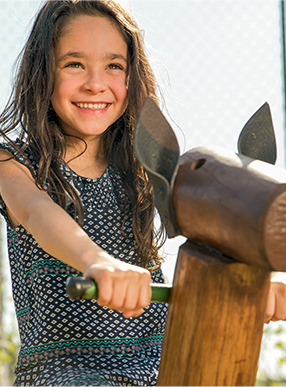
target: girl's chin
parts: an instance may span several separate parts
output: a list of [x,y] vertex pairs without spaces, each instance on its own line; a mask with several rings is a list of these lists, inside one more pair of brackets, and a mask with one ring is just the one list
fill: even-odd
[[63,131],[64,135],[72,137],[76,137],[84,139],[87,138],[97,137],[102,135],[107,129],[110,125],[109,126],[99,127],[97,128],[93,126],[89,128],[85,126],[84,128],[68,128],[63,127]]

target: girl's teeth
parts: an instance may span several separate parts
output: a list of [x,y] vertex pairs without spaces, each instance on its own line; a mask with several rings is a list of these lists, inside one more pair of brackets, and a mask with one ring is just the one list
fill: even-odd
[[107,104],[96,104],[88,103],[90,104],[84,103],[78,103],[77,106],[81,108],[87,109],[88,107],[88,109],[97,110],[103,109],[107,107]]

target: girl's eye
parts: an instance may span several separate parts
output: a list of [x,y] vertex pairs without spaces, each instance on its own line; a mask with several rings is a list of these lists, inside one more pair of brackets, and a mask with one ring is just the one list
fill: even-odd
[[117,69],[119,70],[123,70],[123,66],[118,64],[113,63],[111,64],[107,67],[108,69],[117,70]]
[[79,63],[75,62],[71,63],[69,63],[64,67],[76,68],[80,68],[83,66]]

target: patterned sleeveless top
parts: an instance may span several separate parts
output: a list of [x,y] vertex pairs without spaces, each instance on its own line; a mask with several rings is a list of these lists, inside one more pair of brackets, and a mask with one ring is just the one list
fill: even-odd
[[[139,367],[142,381],[146,369],[147,385],[151,382],[150,374],[157,376],[167,310],[166,304],[151,303],[138,318],[125,319],[121,313],[99,306],[95,300],[70,300],[66,293],[65,285],[67,277],[71,275],[82,275],[77,270],[47,254],[21,225],[15,228],[10,225],[4,201],[0,198],[0,210],[7,222],[7,235],[13,294],[21,342],[21,346],[15,371],[16,374],[26,372],[37,366],[64,358],[83,358],[93,362],[98,370],[102,367],[116,367],[117,362],[120,369],[129,365]],[[110,165],[102,176],[95,180],[79,176],[64,163],[61,168],[63,176],[73,185],[80,195],[85,212],[83,228],[92,240],[114,257],[131,264],[135,264],[134,243],[131,213],[124,224],[124,232],[128,238],[124,237],[121,230],[124,215],[121,205],[125,195],[120,175],[114,166]],[[152,282],[165,282],[160,268],[152,273]],[[38,166],[31,149],[27,148],[25,152],[29,159],[36,173]],[[8,150],[11,154],[16,154],[14,149],[6,145],[0,145],[2,149]],[[73,214],[73,204],[68,203],[67,213]],[[20,163],[27,163],[22,156],[15,156]],[[22,141],[16,140],[19,147],[23,146]],[[124,377],[124,369],[120,378]]]

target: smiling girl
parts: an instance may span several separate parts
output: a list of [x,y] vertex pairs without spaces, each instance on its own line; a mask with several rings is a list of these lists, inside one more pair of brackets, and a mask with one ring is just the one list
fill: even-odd
[[[8,246],[14,299],[21,340],[21,347],[17,364],[15,385],[155,385],[157,376],[167,308],[165,304],[150,304],[150,281],[164,282],[156,242],[162,230],[156,234],[153,224],[154,204],[151,186],[145,172],[135,157],[133,146],[133,132],[139,109],[148,94],[156,99],[154,76],[146,57],[140,32],[133,18],[114,1],[67,0],[46,2],[39,12],[22,54],[19,71],[11,98],[0,118],[2,133],[0,157],[0,171],[1,211],[7,222]],[[65,283],[68,276],[81,274],[95,279],[99,288],[98,301],[72,301],[66,296]]]

